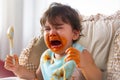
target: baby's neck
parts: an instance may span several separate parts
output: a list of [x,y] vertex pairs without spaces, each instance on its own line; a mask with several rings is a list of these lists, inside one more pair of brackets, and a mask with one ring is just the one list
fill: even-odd
[[65,53],[63,54],[59,55],[61,54],[54,54],[54,58],[57,59],[59,59],[63,57],[64,55],[65,57]]

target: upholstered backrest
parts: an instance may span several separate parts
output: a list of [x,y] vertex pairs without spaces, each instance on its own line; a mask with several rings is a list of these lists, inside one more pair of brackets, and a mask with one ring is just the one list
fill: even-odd
[[82,32],[84,36],[82,36],[78,42],[84,46],[85,46],[92,55],[94,59],[94,60],[97,65],[101,70],[102,71],[104,72],[102,73],[106,73],[107,67],[107,63],[109,54],[111,50],[110,49],[113,38],[113,36],[116,31],[120,26],[120,14],[118,11],[116,14],[109,16],[105,16],[101,14],[96,15],[92,16],[85,18],[87,17],[83,17],[83,21],[82,23],[83,27],[83,31]]
[[95,61],[98,66],[99,67],[100,67],[103,71],[105,66],[104,64],[106,63],[108,55],[110,50],[111,42],[113,38],[113,36],[117,28],[118,29],[120,26],[120,19],[115,18],[117,17],[112,17],[111,15],[111,18],[104,16],[100,14],[96,15],[91,17],[93,17],[91,21],[91,19],[88,19],[84,21],[83,21],[82,25],[83,23],[83,35],[85,36],[81,37],[81,40],[80,38],[79,43],[86,47],[91,53],[92,54],[94,59],[95,59]]

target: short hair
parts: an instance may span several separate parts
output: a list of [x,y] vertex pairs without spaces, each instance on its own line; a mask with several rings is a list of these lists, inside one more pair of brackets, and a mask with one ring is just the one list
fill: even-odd
[[[82,28],[80,16],[76,10],[67,5],[66,5],[59,3],[54,2],[54,4],[53,2],[45,12],[42,17],[40,21],[42,28],[41,33],[45,32],[43,31],[43,27],[44,27],[47,20],[48,20],[48,22],[52,25],[54,25],[59,24],[59,20],[57,19],[61,19],[63,22],[68,23],[70,24],[73,30],[75,30],[80,31],[79,35],[82,36],[82,32],[81,34]],[[73,43],[77,41],[80,37],[76,40],[73,40]]]
[[42,27],[45,26],[46,21],[48,20],[49,23],[54,25],[54,24],[58,23],[56,19],[60,17],[63,22],[68,23],[72,26],[72,29],[79,30],[81,33],[82,28],[80,18],[78,12],[74,9],[67,5],[62,5],[64,4],[54,2],[54,4],[53,2],[45,12],[40,21]]

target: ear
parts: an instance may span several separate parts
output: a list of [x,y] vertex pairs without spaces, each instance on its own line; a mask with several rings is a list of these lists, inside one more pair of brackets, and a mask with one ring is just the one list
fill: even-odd
[[73,40],[77,40],[79,37],[80,33],[81,32],[77,30],[73,30]]

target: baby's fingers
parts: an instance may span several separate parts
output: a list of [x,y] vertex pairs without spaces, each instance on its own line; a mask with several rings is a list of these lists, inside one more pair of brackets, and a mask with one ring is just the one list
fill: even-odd
[[14,56],[7,55],[6,59],[5,60],[5,64],[4,65],[5,69],[12,71],[12,69],[18,65],[19,64],[18,60],[18,56],[16,55],[12,55]]
[[19,64],[19,60],[17,55],[13,55],[14,59],[14,64],[17,65]]
[[8,55],[7,56],[5,60],[5,63],[8,64],[13,64],[12,59],[14,58],[12,56]]
[[75,54],[67,54],[65,60],[66,61],[72,60],[79,61],[80,61],[80,57]]

